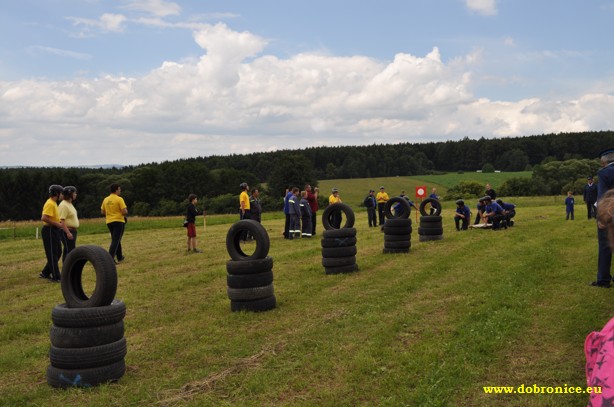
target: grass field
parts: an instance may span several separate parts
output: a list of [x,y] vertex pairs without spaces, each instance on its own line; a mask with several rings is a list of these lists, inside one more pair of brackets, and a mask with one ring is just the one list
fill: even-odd
[[[382,255],[383,236],[379,229],[366,227],[366,213],[357,211],[359,273],[326,276],[321,265],[320,237],[291,241],[282,239],[283,219],[277,214],[268,215],[263,223],[270,234],[278,308],[264,313],[231,313],[226,291],[226,260],[225,237],[231,217],[209,217],[206,232],[199,226],[199,243],[205,254],[185,254],[185,232],[178,218],[131,221],[123,239],[126,261],[118,266],[119,282],[117,296],[126,302],[127,373],[118,383],[89,389],[55,390],[46,384],[52,306],[64,301],[59,286],[36,278],[45,261],[42,243],[31,238],[0,240],[0,406],[92,406],[252,406],[271,405],[338,406],[373,405],[396,406],[585,406],[589,397],[583,394],[485,394],[482,386],[585,386],[583,344],[587,333],[599,329],[613,316],[612,290],[590,288],[587,284],[595,278],[597,246],[594,222],[586,220],[582,205],[576,205],[576,221],[565,222],[562,197],[514,199],[519,205],[516,226],[505,231],[475,230],[455,232],[451,204],[444,204],[444,240],[420,244],[415,224],[410,254]],[[78,243],[108,247],[109,237],[102,233],[80,233]]]

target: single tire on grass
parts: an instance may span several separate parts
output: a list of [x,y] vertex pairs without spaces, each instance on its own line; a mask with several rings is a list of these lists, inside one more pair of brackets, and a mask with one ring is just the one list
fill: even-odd
[[239,289],[244,288],[249,288],[265,286],[270,285],[273,281],[273,274],[271,270],[267,272],[259,273],[255,274],[235,275],[227,274],[227,286],[230,288],[235,288]]
[[90,308],[68,308],[66,304],[60,304],[55,306],[52,310],[52,320],[53,324],[59,327],[72,327],[76,328],[83,327],[89,327],[114,324],[124,319],[126,312],[126,305],[122,300],[114,299],[110,305]]
[[355,264],[356,262],[356,256],[350,256],[348,257],[329,257],[331,258],[323,257],[322,260],[322,265],[325,267],[335,267]]
[[355,215],[351,207],[346,204],[342,203],[338,203],[327,206],[323,212],[322,217],[322,222],[324,229],[329,230],[334,229],[338,229],[330,224],[331,216],[338,211],[342,212],[345,216],[345,221],[344,225],[340,227],[340,229],[351,228],[354,226],[355,220]]
[[420,235],[419,237],[419,241],[421,242],[432,241],[442,240],[443,239],[443,235]]
[[[84,308],[106,306],[110,305],[115,297],[117,286],[117,273],[115,264],[113,259],[107,251],[101,247],[90,245],[78,246],[67,255],[61,271],[61,283],[62,293],[68,308]],[[83,288],[82,279],[83,268],[88,261],[91,263],[95,271],[96,279],[95,287],[90,297],[86,295]]]
[[127,345],[125,337],[119,340],[108,344],[98,346],[82,348],[59,348],[51,345],[49,354],[51,366],[62,369],[79,369],[99,367],[104,366],[123,360],[127,352]]
[[[385,205],[384,210],[384,214],[387,219],[396,219],[394,218],[402,219],[406,219],[410,217],[411,207],[408,200],[403,197],[393,197],[388,200]],[[392,209],[395,204],[401,205],[397,209],[393,215]]]
[[340,247],[355,246],[357,242],[356,237],[346,237],[344,238],[321,238],[321,245],[324,249],[324,247]]
[[272,284],[266,286],[246,288],[227,288],[227,295],[230,300],[240,301],[244,301],[248,300],[251,301],[266,298],[273,296],[274,292],[274,288]]
[[346,246],[348,247],[326,248],[322,248],[322,257],[326,258],[335,257],[344,257],[355,256],[357,252],[356,246]]
[[443,235],[443,228],[427,228],[427,229],[420,227],[418,230],[418,234],[421,235],[428,235],[430,236]]
[[269,297],[252,301],[231,301],[231,312],[244,311],[249,311],[258,312],[270,310],[275,308],[277,303],[274,295]]
[[333,267],[325,267],[325,274],[341,274],[354,272],[359,270],[359,268],[357,264],[354,264],[350,265],[341,266]]
[[239,261],[233,260],[228,260],[226,267],[228,274],[238,275],[247,274],[254,274],[266,272],[272,270],[273,266],[273,258],[267,255],[264,259],[246,260]]
[[74,328],[60,327],[52,325],[50,332],[51,345],[60,348],[84,348],[103,345],[118,341],[124,336],[124,322],[121,321],[114,324],[92,327]]
[[[420,203],[419,208],[420,214],[424,216],[437,216],[441,215],[442,207],[441,208],[441,204],[438,199],[432,198],[426,198]],[[426,204],[430,204],[434,210],[435,211],[431,214],[426,212]]]
[[124,375],[126,368],[124,359],[119,361],[105,366],[91,368],[69,369],[62,369],[50,365],[47,370],[46,375],[48,384],[53,387],[60,388],[78,387],[83,388],[92,387],[104,383],[117,381]]
[[[235,223],[230,227],[226,237],[226,248],[232,260],[239,261],[263,259],[268,255],[270,244],[270,240],[265,228],[257,221],[245,219],[247,220],[241,220]],[[247,231],[249,232],[255,241],[256,246],[254,251],[251,255],[247,255],[242,249],[240,243],[241,239]]]

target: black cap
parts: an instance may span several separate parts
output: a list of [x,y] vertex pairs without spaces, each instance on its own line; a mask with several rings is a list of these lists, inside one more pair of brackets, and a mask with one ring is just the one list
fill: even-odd
[[604,150],[599,153],[599,156],[600,158],[607,154],[612,153],[614,152],[614,148],[610,148],[605,150]]

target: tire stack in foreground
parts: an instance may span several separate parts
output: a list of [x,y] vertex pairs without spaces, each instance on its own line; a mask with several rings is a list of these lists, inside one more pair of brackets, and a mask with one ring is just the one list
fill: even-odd
[[[420,225],[418,231],[420,243],[421,242],[436,240],[443,240],[443,229],[441,211],[442,210],[441,205],[438,200],[431,198],[426,198],[420,205],[420,212],[422,216],[420,218]],[[426,205],[431,204],[431,213],[426,213]]]
[[383,228],[384,234],[384,247],[383,254],[398,253],[409,253],[411,245],[412,222],[409,217],[411,208],[409,203],[404,197],[393,197],[387,201],[384,211],[386,218],[387,218]]
[[[66,303],[55,306],[52,311],[52,326],[50,334],[51,346],[49,354],[51,364],[47,370],[47,381],[49,385],[60,388],[75,387],[88,387],[119,380],[125,373],[125,358],[127,351],[127,345],[124,336],[124,321],[126,307],[123,301],[114,299],[117,287],[117,274],[114,261],[105,249],[95,246],[78,246],[67,256],[62,269],[62,292]],[[90,297],[85,294],[82,283],[83,268],[88,261],[92,263],[96,274],[96,285]]]
[[[321,242],[322,248],[322,263],[326,274],[334,274],[349,273],[357,271],[356,257],[357,251],[356,244],[357,240],[354,226],[355,218],[353,211],[348,205],[341,203],[327,206],[322,215],[322,221],[324,229]],[[341,212],[345,217],[345,223],[341,228],[337,229],[329,222],[335,217],[332,215],[342,215],[336,211]]]
[[[268,255],[270,244],[270,240],[265,228],[259,223],[253,220],[242,220],[232,225],[227,234],[226,242],[227,250],[231,258],[227,263],[227,293],[231,303],[231,311],[267,311],[276,307],[276,299],[273,286],[273,259]],[[246,243],[247,247],[255,245],[253,254],[246,254],[241,247],[241,242],[247,231],[253,239],[252,243]]]

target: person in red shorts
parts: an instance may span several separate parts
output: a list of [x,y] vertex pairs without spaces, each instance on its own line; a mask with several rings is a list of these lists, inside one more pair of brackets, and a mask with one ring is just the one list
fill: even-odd
[[196,234],[195,219],[200,213],[196,207],[196,204],[198,200],[197,196],[194,194],[189,194],[188,199],[189,203],[187,207],[186,222],[187,220],[187,252],[202,253],[202,250],[199,250],[196,246]]

